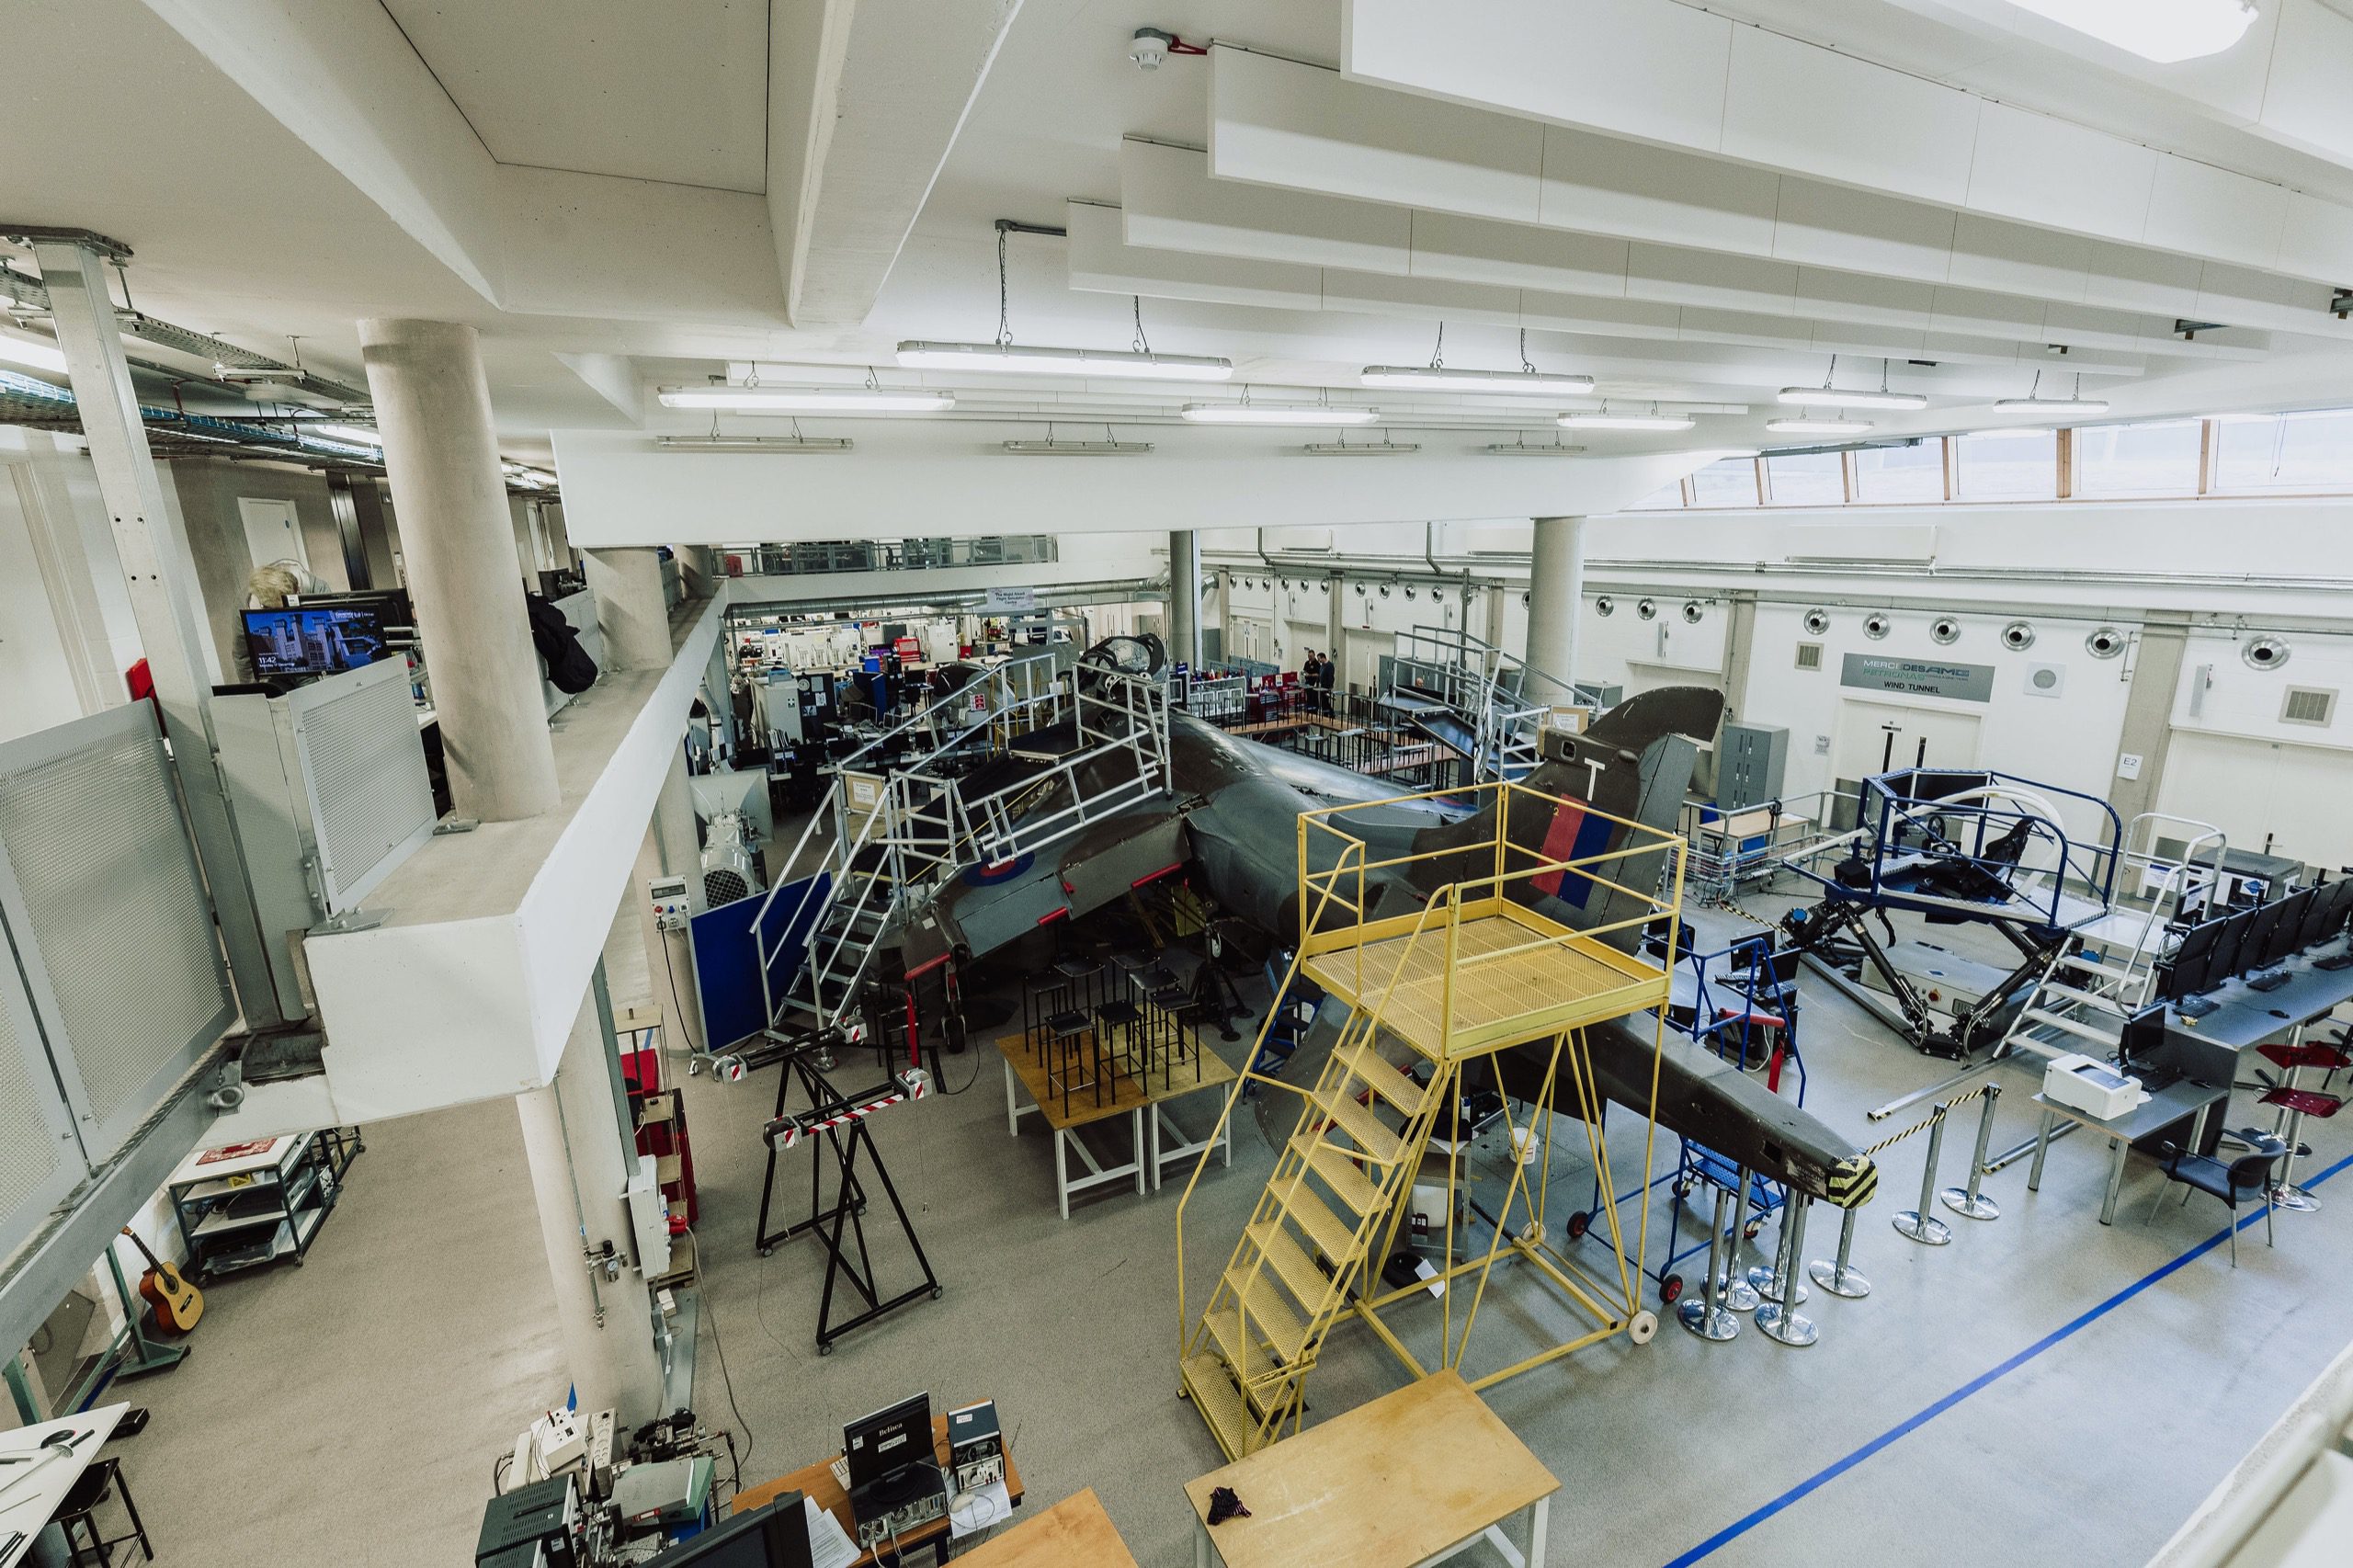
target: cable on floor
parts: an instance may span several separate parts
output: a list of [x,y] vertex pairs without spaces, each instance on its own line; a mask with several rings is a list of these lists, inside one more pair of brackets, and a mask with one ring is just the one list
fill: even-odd
[[[742,1413],[733,1392],[710,1292],[707,1285],[700,1293],[700,1312],[709,1322],[730,1409],[745,1434],[746,1441],[741,1459],[749,1459],[756,1445],[756,1435]],[[689,1224],[684,1233],[694,1247],[699,1266],[701,1256],[699,1242]],[[731,1443],[731,1459],[740,1478],[740,1460],[733,1455]]]

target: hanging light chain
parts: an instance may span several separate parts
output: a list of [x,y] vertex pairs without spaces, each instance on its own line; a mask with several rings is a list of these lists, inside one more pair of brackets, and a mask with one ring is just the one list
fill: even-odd
[[1131,348],[1137,353],[1151,354],[1151,349],[1141,315],[1141,303],[1140,295],[1131,296],[1134,312],[1134,334]]
[[1013,340],[1009,326],[1009,310],[1006,274],[1007,270],[1006,231],[1001,226],[997,233],[997,261],[1000,289],[1000,318],[995,345],[1001,347],[1011,347]]

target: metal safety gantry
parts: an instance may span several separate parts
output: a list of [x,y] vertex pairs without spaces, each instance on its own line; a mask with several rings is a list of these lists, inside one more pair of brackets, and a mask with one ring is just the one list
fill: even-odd
[[888,930],[968,867],[1001,865],[1051,844],[1172,787],[1166,692],[1155,679],[1120,670],[1083,665],[1074,670],[1051,652],[998,665],[835,764],[835,779],[783,864],[782,873],[750,917],[772,1037],[802,1038],[847,1032]]
[[[1567,1086],[1585,1123],[1587,1156],[1606,1170],[1600,1089],[1585,1036],[1587,1026],[1664,1006],[1667,971],[1602,939],[1663,919],[1672,934],[1679,911],[1683,846],[1674,835],[1613,818],[1631,836],[1620,849],[1567,860],[1512,842],[1513,812],[1552,814],[1566,802],[1516,783],[1490,782],[1472,791],[1493,814],[1493,836],[1374,862],[1347,819],[1388,801],[1309,812],[1299,822],[1300,944],[1283,989],[1303,974],[1346,1009],[1337,1044],[1312,1085],[1260,1071],[1265,1034],[1228,1097],[1213,1142],[1256,1085],[1300,1096],[1301,1118],[1210,1297],[1195,1318],[1184,1292],[1184,1219],[1200,1168],[1178,1204],[1179,1379],[1229,1458],[1254,1451],[1302,1420],[1304,1380],[1341,1316],[1354,1314],[1417,1377],[1428,1371],[1386,1317],[1441,1287],[1438,1368],[1461,1368],[1492,1271],[1506,1255],[1525,1261],[1589,1328],[1472,1381],[1483,1388],[1622,1332],[1646,1340],[1656,1322],[1639,1303],[1648,1214],[1630,1238],[1608,1215],[1608,1258],[1591,1268],[1548,1244],[1545,1213],[1556,1083]],[[1508,1049],[1533,1045],[1545,1060],[1541,1081],[1512,1138],[1534,1151],[1535,1164],[1517,1164],[1484,1250],[1458,1248],[1455,1158],[1447,1158],[1448,1221],[1436,1277],[1383,1290],[1374,1267],[1397,1244],[1413,1183],[1443,1119],[1447,1146],[1460,1146],[1463,1066]],[[1565,883],[1586,882],[1633,901],[1632,915],[1581,931],[1552,921],[1531,905]],[[1370,919],[1368,872],[1410,878],[1416,869],[1438,882],[1412,914]],[[1665,894],[1613,881],[1620,862],[1671,850],[1675,866]],[[1655,1034],[1653,1104],[1645,1108],[1644,1163],[1655,1138]],[[1458,1328],[1455,1280],[1477,1280]]]

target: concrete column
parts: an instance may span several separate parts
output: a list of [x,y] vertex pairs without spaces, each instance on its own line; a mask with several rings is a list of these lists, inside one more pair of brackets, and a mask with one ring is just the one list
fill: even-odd
[[[2136,778],[2129,779],[2116,772],[2107,786],[2110,802],[2124,821],[2154,808],[2167,758],[2173,706],[2187,657],[2188,617],[2178,612],[2151,611],[2138,633],[2138,646],[2131,653],[2126,710],[2119,748],[2119,761],[2127,755],[2140,757]],[[2178,837],[2188,831],[2171,824],[2162,824],[2168,836]]]
[[[650,1289],[636,1262],[624,1191],[634,1153],[620,1142],[617,1062],[592,988],[584,1002],[551,1085],[518,1095],[517,1105],[555,1291],[557,1323],[582,1413],[612,1408],[624,1430],[646,1421],[662,1410],[662,1373],[655,1344]],[[609,1244],[623,1261],[616,1278],[590,1268],[588,1259]]]
[[407,576],[435,691],[456,812],[485,822],[526,819],[554,808],[559,798],[537,656],[531,642],[491,407],[475,331],[467,325],[373,318],[358,324],[363,357],[404,539]]
[[[700,838],[682,744],[663,783],[649,832],[654,846],[654,870],[687,879],[690,911],[699,915],[706,907],[700,868]],[[656,997],[666,1016],[674,1016],[683,1039],[678,1042],[695,1050],[707,1048],[698,998],[691,984],[691,946],[683,933],[655,934],[647,951]],[[671,996],[669,977],[663,970],[665,948],[671,972],[676,976],[677,995]]]
[[1196,669],[1202,665],[1200,630],[1200,562],[1198,535],[1192,530],[1172,530],[1169,535],[1169,586],[1167,624],[1170,659]]
[[1581,516],[1533,518],[1529,604],[1524,660],[1530,671],[1529,696],[1562,702],[1572,700],[1582,606],[1585,557]]
[[585,579],[596,598],[608,667],[618,670],[666,669],[673,653],[659,559],[654,548],[591,550],[583,556]]

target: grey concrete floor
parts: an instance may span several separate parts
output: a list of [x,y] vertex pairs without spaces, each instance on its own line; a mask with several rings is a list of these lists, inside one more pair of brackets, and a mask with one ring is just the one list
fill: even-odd
[[[1704,1560],[1695,1550],[1763,1508],[1772,1512],[1703,1556],[1711,1564],[2142,1563],[2353,1333],[2353,1182],[2323,1186],[2321,1213],[2279,1215],[2277,1249],[2248,1230],[2234,1271],[2219,1247],[2135,1291],[2133,1286],[2221,1231],[2222,1208],[2201,1196],[2143,1224],[2162,1178],[2135,1155],[2114,1228],[2097,1223],[2106,1151],[2085,1136],[2055,1143],[2040,1194],[2025,1192],[2023,1163],[1988,1180],[2001,1220],[1952,1223],[1953,1245],[1924,1249],[1895,1235],[1887,1216],[1914,1201],[1925,1140],[1891,1151],[1879,1197],[1861,1213],[1855,1257],[1876,1286],[1868,1301],[1810,1300],[1821,1343],[1791,1351],[1754,1331],[1712,1346],[1668,1325],[1645,1347],[1618,1338],[1490,1390],[1487,1399],[1563,1481],[1552,1511],[1551,1562],[1652,1565]],[[1183,1483],[1220,1460],[1200,1418],[1175,1395],[1177,1171],[1156,1195],[1108,1187],[1055,1217],[1051,1147],[1034,1119],[1012,1140],[995,1053],[949,1058],[943,1093],[869,1123],[945,1290],[815,1354],[823,1253],[804,1238],[762,1259],[751,1245],[774,1078],[685,1090],[701,1192],[705,1298],[697,1405],[748,1439],[745,1481],[766,1479],[832,1450],[844,1420],[919,1389],[941,1403],[995,1398],[1035,1506],[1093,1486],[1147,1568],[1191,1561]],[[557,1349],[544,1328],[547,1289],[510,1108],[497,1104],[373,1127],[347,1199],[304,1269],[222,1283],[188,1367],[136,1389],[156,1424],[122,1449],[168,1567],[246,1562],[462,1562],[494,1458],[536,1405],[562,1396]],[[1810,975],[1802,1033],[1812,1108],[1865,1142],[1884,1134],[1863,1109],[1944,1074]],[[1230,1250],[1290,1121],[1243,1114],[1232,1168],[1209,1167],[1186,1214],[1186,1264],[1197,1304]],[[1563,1314],[1524,1269],[1498,1271],[1467,1359],[1473,1373],[1524,1355]],[[1311,1422],[1401,1385],[1406,1374],[1367,1331],[1338,1328],[1310,1383]],[[876,1201],[867,1218],[885,1290],[915,1279],[913,1257]],[[1548,1193],[1552,1234],[1591,1187],[1591,1171],[1563,1153]],[[2005,1074],[1996,1148],[2030,1134],[2026,1074]],[[1609,1153],[1620,1191],[1638,1181],[1641,1123],[1613,1119]],[[805,1205],[812,1146],[783,1157],[779,1193]],[[1956,1402],[1950,1397],[2127,1291],[2121,1301]],[[2310,1127],[2316,1173],[2353,1150],[2353,1135]],[[1807,1252],[1823,1256],[1836,1242],[1836,1213],[1817,1207]],[[1959,1179],[1973,1123],[1948,1141],[1945,1171]],[[644,984],[615,952],[616,999]],[[1652,1210],[1654,1262],[1668,1216],[1662,1188]],[[1195,1128],[1215,1114],[1207,1100],[1176,1113]],[[2258,1119],[2242,1094],[2231,1125]]]

